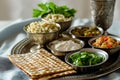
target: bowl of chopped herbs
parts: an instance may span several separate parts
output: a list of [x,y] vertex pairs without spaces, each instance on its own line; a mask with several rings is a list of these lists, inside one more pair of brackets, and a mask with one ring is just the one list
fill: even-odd
[[88,48],[84,48],[80,50],[80,51],[72,53],[69,53],[69,54],[65,56],[65,59],[66,63],[67,63],[77,70],[78,72],[87,73],[100,69],[103,64],[107,61],[109,57],[107,52],[104,51],[99,49]]
[[60,33],[61,33],[67,30],[71,25],[71,24],[76,12],[76,10],[72,8],[69,8],[69,7],[65,5],[61,6],[59,6],[52,2],[45,2],[47,3],[42,3],[38,4],[38,9],[33,9],[33,17],[38,17],[42,18],[42,20],[50,21],[55,22],[59,24],[60,24],[61,28]]

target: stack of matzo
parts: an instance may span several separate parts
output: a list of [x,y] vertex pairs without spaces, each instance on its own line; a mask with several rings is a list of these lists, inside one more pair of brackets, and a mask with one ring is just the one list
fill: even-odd
[[9,55],[9,60],[10,58],[11,62],[17,66],[30,76],[30,78],[32,78],[34,80],[40,80],[44,78],[47,78],[48,79],[57,77],[66,75],[76,73],[76,71],[74,71],[72,67],[68,65],[64,62],[59,59],[50,53],[43,49],[40,49],[40,50],[34,53],[20,54],[15,54]]

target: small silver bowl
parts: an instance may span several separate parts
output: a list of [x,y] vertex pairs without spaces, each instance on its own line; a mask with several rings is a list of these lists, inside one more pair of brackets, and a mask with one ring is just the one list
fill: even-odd
[[72,66],[76,71],[83,73],[90,73],[96,70],[99,70],[103,64],[107,61],[109,57],[108,53],[104,51],[99,49],[88,48],[84,48],[79,51],[77,52],[80,52],[85,51],[94,53],[98,55],[98,56],[102,56],[104,59],[102,62],[94,65],[86,66],[77,66],[71,63],[70,64],[69,57],[75,54],[79,54],[76,52],[70,53],[65,56],[65,62]]
[[[93,41],[94,43],[96,39],[100,37],[102,36],[100,36],[98,37],[96,37],[89,40],[88,42],[90,46],[97,49],[101,49],[107,52],[108,52],[108,53],[110,56],[114,54],[115,53],[120,50],[120,45],[114,48],[99,48],[92,45]],[[120,38],[116,36],[106,35],[109,36],[120,42]]]
[[[104,32],[104,30],[100,27],[94,27],[100,31],[100,34],[99,34],[92,36],[87,36],[81,35],[77,35],[71,32],[76,29],[79,30],[83,30],[85,28],[89,28],[94,26],[73,26],[73,27],[69,29],[69,33],[72,37],[73,38],[77,38],[82,40],[85,41],[86,46],[90,46],[88,44],[88,40],[94,37],[101,36]],[[90,30],[90,32],[91,32],[91,31]],[[83,33],[82,32],[82,34],[83,34]]]
[[[57,27],[58,27],[58,31],[45,33],[31,33],[26,30],[27,29],[27,25],[25,26],[23,27],[25,28],[23,28],[25,32],[26,32],[29,39],[38,44],[42,47],[44,47],[45,44],[49,42],[58,38],[59,32],[61,29],[60,25],[56,23]],[[28,25],[29,25],[29,24],[28,23]]]
[[[61,30],[59,31],[61,33],[65,32],[67,29],[70,28],[71,25],[72,24],[73,19],[71,19],[67,21],[63,21],[63,22],[55,22],[55,23],[58,23],[61,26]],[[42,18],[43,21],[47,21],[47,19]],[[54,21],[53,22],[54,22]]]
[[[71,38],[60,38],[51,42],[47,45],[47,48],[50,49],[53,54],[57,56],[64,56],[69,53],[71,52],[75,52],[80,50],[80,49],[84,47],[85,43],[84,45],[84,41],[77,39],[73,38],[75,39]],[[76,49],[70,50],[65,51],[67,50],[59,50],[55,49],[55,45],[59,42],[64,41],[68,41],[71,40],[79,45],[80,45],[80,47]],[[70,46],[68,47],[70,47],[74,46],[72,45]],[[65,45],[65,44],[64,43],[64,45]]]

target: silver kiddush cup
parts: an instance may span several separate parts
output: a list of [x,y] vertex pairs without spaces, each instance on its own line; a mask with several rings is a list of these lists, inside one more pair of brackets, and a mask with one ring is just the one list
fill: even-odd
[[114,9],[116,0],[90,0],[91,8],[91,12],[93,21],[96,26],[102,27],[104,31],[108,31],[106,30],[112,25],[114,13]]

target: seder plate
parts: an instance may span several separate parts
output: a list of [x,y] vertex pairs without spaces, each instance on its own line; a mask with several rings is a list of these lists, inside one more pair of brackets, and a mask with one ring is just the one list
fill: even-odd
[[[111,58],[110,56],[109,60],[102,66],[101,67],[98,71],[94,71],[91,73],[83,73],[85,74],[79,73],[72,75],[65,76],[53,79],[51,80],[69,80],[67,79],[74,80],[88,79],[92,79],[104,76],[113,72],[119,69],[120,67],[120,52],[116,52],[115,55],[114,54]],[[30,48],[34,45],[32,41],[31,41],[27,38],[25,39],[24,39],[16,44],[12,49],[11,52],[11,54],[22,54],[30,52]]]

